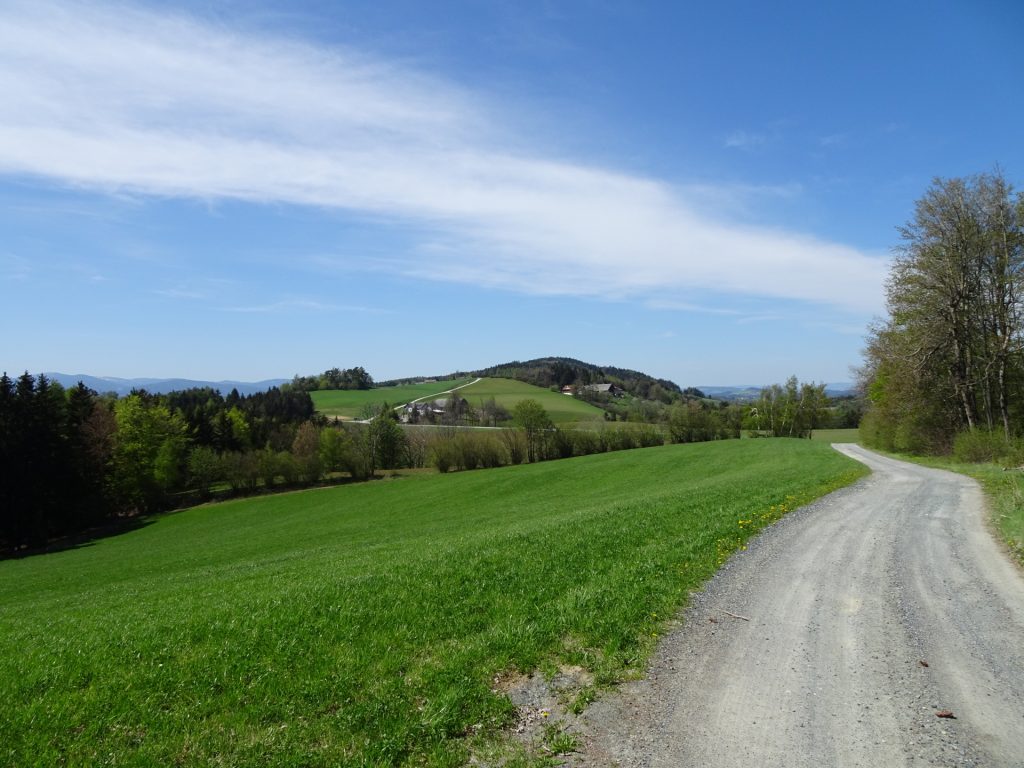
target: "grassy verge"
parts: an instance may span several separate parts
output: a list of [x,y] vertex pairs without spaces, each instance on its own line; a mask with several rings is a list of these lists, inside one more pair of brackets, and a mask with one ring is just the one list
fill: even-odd
[[165,516],[144,528],[73,551],[0,563],[0,763],[14,765],[463,765],[473,744],[497,740],[513,715],[507,698],[491,690],[495,674],[559,663],[580,664],[606,685],[641,668],[667,618],[745,539],[789,509],[863,475],[863,467],[813,441],[755,440],[664,447],[445,476],[432,475],[226,502]]
[[1019,468],[1006,468],[996,463],[969,463],[959,462],[950,457],[924,457],[901,454],[890,454],[898,458],[928,466],[960,473],[976,479],[981,485],[987,497],[991,519],[996,530],[1007,546],[1012,556],[1024,567],[1024,472]]

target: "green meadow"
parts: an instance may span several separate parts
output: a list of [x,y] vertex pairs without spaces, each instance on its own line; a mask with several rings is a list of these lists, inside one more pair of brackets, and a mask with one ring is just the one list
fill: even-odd
[[791,508],[862,476],[864,469],[818,441],[765,439],[671,446],[473,472],[421,476],[238,500],[161,516],[140,529],[68,551],[0,562],[0,765],[280,766],[464,765],[472,751],[499,743],[514,714],[506,697],[492,690],[494,675],[570,663],[592,670],[598,688],[635,674],[686,597],[752,534]]
[[326,390],[309,392],[316,410],[329,418],[353,419],[361,418],[366,407],[379,406],[385,403],[398,405],[422,398],[437,395],[470,382],[471,378],[374,388],[367,390]]
[[604,422],[604,410],[576,398],[519,381],[501,378],[486,378],[459,391],[459,395],[467,399],[473,407],[479,407],[481,403],[493,398],[495,402],[511,412],[520,401],[530,399],[538,401],[545,409],[555,425],[573,425],[589,422]]

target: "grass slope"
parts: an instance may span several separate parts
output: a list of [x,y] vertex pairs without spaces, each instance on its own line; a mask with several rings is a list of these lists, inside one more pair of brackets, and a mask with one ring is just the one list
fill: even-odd
[[468,400],[472,406],[477,407],[483,402],[493,397],[498,404],[503,406],[511,412],[517,403],[525,399],[533,399],[541,403],[553,421],[558,425],[571,425],[583,422],[604,422],[604,411],[581,400],[556,392],[512,379],[498,378],[486,378],[461,390],[459,394]]
[[792,507],[852,480],[865,470],[821,443],[795,440],[739,440],[631,451],[494,470],[429,476],[233,501],[161,517],[147,527],[84,548],[0,564],[0,765],[464,765],[469,732],[477,739],[492,739],[511,718],[510,703],[490,690],[495,673],[561,661],[585,665],[605,684],[641,666],[668,618],[747,536]]
[[399,405],[421,398],[442,393],[470,382],[472,378],[374,388],[367,390],[328,390],[311,392],[310,395],[317,411],[331,418],[336,416],[343,419],[360,418],[365,406],[378,406],[386,402],[392,405]]

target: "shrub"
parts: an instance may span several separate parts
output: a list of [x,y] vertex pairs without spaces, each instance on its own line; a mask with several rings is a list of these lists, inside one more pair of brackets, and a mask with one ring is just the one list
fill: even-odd
[[259,475],[263,482],[264,488],[269,489],[273,487],[279,472],[279,464],[277,458],[277,454],[269,448],[265,448],[255,452]]
[[234,492],[245,491],[255,491],[258,485],[259,475],[259,465],[255,454],[251,451],[245,452],[229,452],[222,455],[223,474]]
[[459,469],[492,468],[505,464],[505,453],[502,446],[495,437],[489,434],[474,432],[460,432],[455,436],[456,458]]
[[626,450],[639,447],[632,429],[625,427],[607,427],[599,432],[603,451],[609,451]]
[[575,451],[575,436],[572,431],[558,429],[551,435],[550,446],[551,452],[555,458],[569,458],[573,456]]
[[439,472],[446,473],[457,466],[458,458],[458,450],[455,444],[453,437],[441,437],[434,442],[432,446],[432,462]]
[[511,429],[505,429],[500,433],[500,438],[505,449],[509,463],[516,465],[520,464],[526,459],[526,445],[525,438],[522,433],[517,430]]
[[993,431],[978,429],[962,432],[955,437],[953,445],[953,455],[958,461],[969,463],[993,462],[1000,458],[1009,455],[1011,447],[1006,440],[1004,434],[1000,431]]
[[867,446],[889,451],[894,450],[894,430],[891,424],[882,418],[877,412],[869,410],[863,417],[859,426],[859,439]]
[[451,432],[437,436],[431,443],[431,459],[434,466],[443,473],[453,470],[467,470],[479,468],[492,468],[502,466],[507,462],[507,454],[504,446],[500,440],[492,434],[464,431]]
[[480,447],[474,435],[463,432],[456,434],[453,440],[453,445],[455,450],[454,454],[456,463],[456,468],[460,470],[469,470],[476,469],[481,466],[481,452]]
[[283,478],[285,485],[294,485],[298,483],[300,472],[298,464],[292,454],[287,451],[283,450],[277,452],[276,457],[277,471]]
[[209,495],[210,485],[223,478],[223,466],[217,453],[211,448],[204,446],[198,446],[190,454],[188,460],[188,471],[191,484],[198,490],[200,498],[206,499]]
[[596,432],[589,430],[578,430],[573,434],[575,455],[581,456],[593,454],[601,452],[602,448],[600,436]]
[[663,433],[655,425],[645,424],[635,429],[635,438],[639,447],[654,447],[664,445],[665,441]]
[[1019,467],[1024,466],[1024,441],[1020,438],[1014,438],[1008,445],[1006,451],[1001,457],[1003,462],[1006,466]]
[[414,428],[405,430],[404,455],[404,463],[411,468],[420,468],[425,467],[430,459],[430,452],[432,441],[428,433],[423,430]]
[[914,423],[908,419],[897,424],[893,434],[893,446],[895,451],[904,453],[917,454],[925,453],[928,443],[923,431]]
[[506,464],[506,456],[504,448],[497,438],[490,434],[478,433],[466,433],[467,437],[471,438],[475,445],[478,465],[484,468],[494,468]]

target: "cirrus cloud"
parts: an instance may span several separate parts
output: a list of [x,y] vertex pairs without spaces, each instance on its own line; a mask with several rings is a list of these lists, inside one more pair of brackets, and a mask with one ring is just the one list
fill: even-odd
[[0,175],[26,175],[104,192],[294,204],[343,210],[413,224],[425,235],[419,247],[390,261],[391,268],[413,275],[525,291],[653,300],[705,291],[814,302],[863,314],[880,309],[885,259],[804,233],[748,226],[708,214],[707,198],[698,199],[699,191],[610,168],[562,158],[523,145],[487,100],[444,80],[351,48],[331,47],[214,27],[187,17],[147,9],[14,0],[0,18]]

